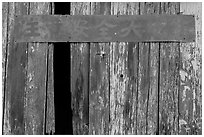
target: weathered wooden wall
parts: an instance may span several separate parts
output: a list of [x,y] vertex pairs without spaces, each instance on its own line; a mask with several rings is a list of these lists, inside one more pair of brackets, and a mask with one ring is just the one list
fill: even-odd
[[202,119],[201,112],[201,49],[201,13],[201,3],[72,3],[72,8],[73,14],[103,14],[119,15],[168,14],[188,14],[190,13],[196,15],[196,34],[197,38],[196,42],[183,44],[174,42],[156,43],[96,43],[84,43],[79,46],[72,46],[72,54],[71,58],[72,62],[72,88],[74,116],[74,128],[75,134],[201,134],[201,123]]
[[[13,35],[13,27],[15,22],[14,17],[15,15],[36,14],[51,14],[51,8],[50,3],[3,3],[3,47],[2,45],[3,53],[3,121],[3,134],[43,134],[48,133],[53,130],[54,116],[54,106],[53,102],[54,98],[53,93],[54,92],[52,83],[53,77],[52,72],[52,45],[48,46],[48,43],[15,43]],[[45,117],[50,120],[46,121]]]
[[[71,3],[71,15],[91,15],[95,14],[108,15],[116,15],[171,14],[194,14],[196,21],[196,42],[190,43],[172,43],[168,42],[164,43],[123,43],[71,43],[71,82],[73,121],[73,128],[74,134],[182,134],[202,134],[202,107],[201,72],[201,3],[90,3],[86,3]],[[46,43],[15,43],[12,35],[15,14],[52,14],[52,3],[3,3],[3,17],[2,50],[3,56],[2,60],[3,92],[3,134],[49,134],[55,132],[54,109],[53,66],[53,46]]]
[[180,6],[180,11],[184,14],[191,14],[195,15],[196,31],[196,42],[190,43],[184,43],[180,45],[180,75],[179,108],[179,116],[180,128],[179,133],[182,134],[202,134],[202,90],[201,85],[202,85],[201,81],[202,77],[202,59],[201,55],[202,37],[202,28],[201,30],[202,22],[202,4],[200,3],[181,3]]

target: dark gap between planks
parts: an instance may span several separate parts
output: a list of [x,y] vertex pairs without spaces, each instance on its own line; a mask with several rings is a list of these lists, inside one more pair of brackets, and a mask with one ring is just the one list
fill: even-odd
[[[70,80],[70,68],[71,64],[70,57],[70,43],[68,42],[62,42],[58,43],[54,43],[54,94],[55,114],[55,134],[59,135],[60,134],[73,134],[72,119],[71,101]],[[54,14],[63,15],[69,15],[70,13],[70,2],[57,2],[55,3],[54,4]]]

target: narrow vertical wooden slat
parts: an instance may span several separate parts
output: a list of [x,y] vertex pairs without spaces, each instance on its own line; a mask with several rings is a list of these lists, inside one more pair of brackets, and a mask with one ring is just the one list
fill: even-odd
[[[89,134],[108,134],[109,128],[109,44],[100,43],[98,44],[91,44],[91,49],[90,76],[90,84],[89,103]],[[99,54],[104,52],[104,56],[100,56]]]
[[[47,78],[47,87],[46,104],[46,118],[45,116],[46,124],[46,134],[54,134],[55,132],[55,113],[54,96],[54,65],[53,67],[54,63],[54,46],[53,44],[49,44],[48,49],[48,58],[47,69],[48,73]],[[50,2],[49,6],[50,14],[54,14],[54,2]]]
[[[123,42],[119,43],[111,43],[110,48],[110,133],[108,134],[136,134],[136,116],[137,110],[136,112],[137,84],[136,78],[137,76],[137,47],[138,45],[134,43],[126,43]],[[138,14],[139,3],[111,3],[111,14],[114,15],[137,14]]]
[[[27,83],[27,87],[25,95],[25,110],[24,114],[25,124],[25,134],[36,134],[34,135],[40,134],[44,134],[45,126],[45,114],[46,116],[45,109],[46,93],[47,73],[47,62],[48,44],[46,43],[29,43],[28,46],[28,62]],[[30,14],[49,14],[50,12],[50,3],[30,3]]]
[[[127,92],[128,94],[126,83],[127,85],[127,75],[125,69],[126,69],[126,65],[125,60],[127,55],[127,51],[126,47],[127,46],[122,43],[113,43],[111,46],[110,65],[110,112],[110,124],[111,124],[110,134],[125,134],[124,131],[125,131],[124,128],[125,121],[124,116],[125,108],[124,110],[126,98]],[[128,100],[127,103],[128,104],[129,104]]]
[[2,5],[2,104],[4,104],[4,100],[5,88],[5,80],[6,80],[5,78],[6,74],[7,54],[7,48],[8,48],[7,44],[8,40],[7,42],[8,37],[7,39],[8,31],[8,11],[9,3],[3,2]]
[[53,65],[53,58],[54,46],[53,44],[49,44],[48,51],[48,61],[47,65],[48,69],[47,68],[48,73],[46,74],[48,74],[47,79],[47,89],[46,104],[45,104],[47,108],[46,111],[46,118],[45,116],[46,124],[46,134],[54,134],[55,130],[55,115],[54,98],[54,75],[53,68],[54,70]]
[[159,53],[158,55],[159,49],[159,43],[151,43],[150,45],[149,60],[150,58],[149,67],[150,67],[149,69],[150,81],[148,102],[147,113],[147,133],[145,134],[155,135],[157,132],[157,127],[158,121],[157,117],[158,113],[158,79],[158,73],[159,73],[158,69]]
[[160,101],[160,109],[159,107],[161,119],[160,120],[160,134],[178,134],[178,94],[179,86],[178,79],[179,55],[179,44],[177,45],[170,44],[166,44],[161,46],[161,51],[160,49],[161,54],[160,58],[161,62],[160,73],[161,71],[160,78]]
[[24,108],[24,94],[26,82],[26,75],[27,51],[27,44],[25,43],[15,43],[13,34],[14,18],[15,14],[20,15],[22,15],[27,14],[28,10],[28,4],[26,3],[8,3],[8,7],[6,7],[8,11],[8,15],[7,26],[8,24],[6,40],[7,38],[7,53],[5,53],[7,57],[6,61],[7,63],[5,67],[6,74],[5,79],[6,79],[5,92],[5,99],[4,114],[3,134],[24,134],[24,114],[23,116]]
[[147,130],[147,119],[148,113],[147,115],[148,106],[147,104],[149,100],[148,99],[148,94],[150,86],[150,82],[149,65],[150,46],[149,43],[139,43],[139,63],[138,80],[138,100],[137,125],[137,134],[142,135],[146,134]]
[[[149,48],[149,44],[147,43],[139,43],[138,46],[138,73],[137,78],[138,82],[137,95],[137,124],[137,135],[142,135],[146,134],[147,127],[146,126],[147,121],[146,116],[147,98],[149,86],[149,76],[148,72],[149,66],[148,62]],[[139,3],[139,14],[141,15],[146,14],[145,10],[146,6],[144,2],[140,2],[142,3]]]
[[[156,134],[157,130],[158,118],[157,120],[158,108],[158,77],[159,69],[158,71],[159,64],[158,66],[159,58],[159,43],[155,43],[150,43],[149,59],[149,78],[150,82],[148,94],[147,111],[147,132],[146,134]],[[152,2],[148,3],[146,3],[146,13],[149,14],[159,14],[160,10],[160,3]]]
[[[160,78],[159,85],[160,83],[159,98],[159,134],[178,134],[178,102],[179,82],[178,83],[179,75],[179,44],[177,43],[161,43],[160,51]],[[179,3],[161,3],[161,14],[175,14],[179,13]]]
[[[128,47],[127,52],[128,54],[126,58],[126,71],[128,79],[127,88],[128,94],[126,94],[126,98],[123,115],[124,115],[125,122],[124,126],[125,126],[124,130],[125,134],[128,134],[133,135],[137,134],[137,105],[138,99],[137,101],[138,96],[138,92],[137,90],[138,86],[138,82],[137,78],[138,74],[138,57],[139,55],[138,50],[139,46],[138,43],[134,43],[130,42],[126,45]],[[138,4],[134,5],[137,6],[137,5]]]
[[[158,54],[159,44],[157,43],[139,43],[139,62],[138,83],[138,103],[137,124],[137,134],[156,134],[157,126],[157,122],[158,98]],[[140,13],[141,15],[148,14],[157,14],[159,13],[160,5],[159,3],[146,2],[144,3],[140,3]]]
[[[110,48],[109,43],[91,43],[90,46],[90,78],[89,99],[89,134],[109,134],[109,56]],[[106,15],[110,14],[110,3],[103,3],[97,2],[95,3],[91,3],[91,14],[104,15],[102,14]]]
[[[71,43],[71,85],[72,101],[73,121],[73,134],[80,134],[80,135],[89,133],[89,67],[90,63],[89,59],[90,53],[90,45],[87,43]],[[71,15],[85,15],[90,14],[90,3],[82,3],[84,2],[79,3],[75,2],[77,3],[71,3]]]
[[202,91],[201,87],[202,71],[201,67],[202,61],[201,53],[202,39],[201,41],[202,35],[202,3],[197,2],[185,3],[181,2],[180,5],[180,12],[183,14],[190,14],[195,16],[196,40],[195,42],[189,43],[185,43],[181,44],[180,51],[181,52],[180,57],[181,61],[180,62],[180,82],[179,103],[179,134],[184,134],[182,135],[189,134],[197,134],[201,135],[202,133]]
[[2,134],[4,134],[4,114],[5,108],[4,110],[5,104],[5,98],[4,100],[5,94],[5,90],[6,76],[6,72],[7,56],[7,51],[8,47],[7,44],[8,40],[7,42],[8,37],[7,39],[8,31],[8,11],[9,3],[3,2],[2,5],[2,111],[3,109],[2,114]]

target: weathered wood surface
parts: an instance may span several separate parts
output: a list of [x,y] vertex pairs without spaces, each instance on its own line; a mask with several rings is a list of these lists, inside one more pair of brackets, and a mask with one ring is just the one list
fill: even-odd
[[[7,54],[7,42],[8,36],[7,38],[8,34],[8,14],[9,16],[8,11],[8,7],[9,7],[8,3],[3,2],[2,5],[2,104],[3,104],[2,106],[4,107],[4,99],[5,95],[4,97],[5,91],[5,80],[6,80],[5,78],[6,74]],[[3,107],[3,111],[4,111],[4,109]],[[3,114],[5,113],[1,113]]]
[[37,44],[17,43],[14,42],[14,19],[15,15],[36,14],[45,13],[49,13],[49,3],[4,3],[7,9],[4,13],[5,19],[3,19],[4,23],[8,25],[3,27],[7,32],[3,37],[4,44],[3,47],[4,54],[3,55],[3,60],[4,58],[3,64],[5,72],[4,73],[5,79],[3,76],[5,82],[5,86],[3,90],[5,92],[4,101],[4,108],[3,134],[44,134],[45,117],[45,100],[46,94],[47,60],[47,44],[43,44],[35,43]]
[[47,71],[48,71],[47,74],[46,97],[46,110],[45,108],[46,116],[45,118],[46,122],[46,127],[44,127],[46,130],[46,134],[54,134],[55,130],[55,114],[54,97],[54,74],[53,70],[54,72],[53,63],[54,59],[53,58],[54,46],[53,44],[49,44],[47,58],[47,68],[48,66]]
[[[47,57],[48,49],[48,44],[46,43],[29,43],[28,46],[28,54],[27,75],[27,80],[26,84],[27,84],[25,95],[25,110],[24,114],[25,124],[25,134],[44,134],[45,124],[45,114],[46,116],[45,109],[46,94],[47,76],[47,65],[48,55]],[[49,14],[50,12],[50,4],[48,3],[30,3],[30,13],[28,13],[32,15],[41,14]]]
[[[150,72],[147,72],[147,75],[149,75],[148,87],[149,87],[147,96],[147,100],[146,119],[146,134],[154,134],[152,135],[158,134],[158,116],[157,118],[158,112],[158,81],[159,81],[158,77],[159,69],[158,71],[159,53],[159,43],[148,43],[149,45],[148,65],[147,70]],[[160,3],[156,3],[150,2],[151,3],[146,3],[145,2],[144,7],[139,10],[144,12],[142,13],[141,11],[140,14],[152,14],[150,15],[159,14],[160,10]],[[142,60],[143,56],[144,55],[140,54],[139,60]],[[143,5],[143,4],[141,4],[141,8]],[[140,48],[142,48],[141,46]]]
[[[88,134],[89,132],[89,77],[90,59],[89,61],[90,55],[90,45],[87,43],[78,43],[74,44],[74,43],[69,45],[71,45],[71,85],[72,101],[73,121],[73,134]],[[85,15],[90,14],[90,3],[79,3],[75,2],[77,3],[71,3],[71,15]]]
[[[160,66],[159,70],[160,75],[159,80],[159,128],[159,134],[178,134],[178,102],[179,82],[178,83],[179,75],[179,44],[177,43],[161,43],[159,52],[160,54]],[[179,13],[179,3],[161,3],[161,14],[175,14]]]
[[195,40],[195,21],[193,16],[187,15],[145,15],[141,16],[130,15],[120,16],[102,15],[104,16],[99,15],[85,16],[86,15],[70,16],[55,15],[51,16],[33,16],[17,16],[15,19],[15,40],[18,42],[68,42],[66,41],[75,42],[127,42],[150,41],[176,41],[191,42]]
[[202,62],[201,54],[202,38],[202,31],[201,27],[202,23],[202,3],[198,3],[194,2],[196,3],[181,3],[180,6],[180,12],[183,12],[183,14],[194,14],[195,16],[196,34],[196,41],[191,43],[187,43],[181,44],[180,49],[180,82],[179,103],[179,134],[185,135],[188,134],[192,134],[196,135],[197,134],[201,135],[202,133],[202,91],[201,87],[202,69],[201,70]]
[[[73,128],[74,134],[202,134],[202,102],[201,79],[201,3],[148,3],[71,3],[71,15],[95,15],[99,14],[112,15],[135,15],[158,14],[178,14],[181,12],[195,15],[196,33],[196,42],[183,44],[167,42],[163,43],[126,43],[71,43],[71,85],[72,99],[73,121]],[[54,111],[53,70],[53,45],[49,45],[45,43],[15,43],[13,35],[14,14],[20,15],[27,14],[45,14],[50,13],[50,7],[48,3],[3,3],[3,43],[2,47],[3,55],[2,63],[3,67],[3,120],[3,134],[42,134],[46,133],[51,134],[55,131]]]
[[[49,43],[51,44],[48,44],[48,48],[47,61],[47,76],[46,99],[46,108],[45,110],[46,114],[45,118],[46,122],[45,133],[43,134],[49,134],[47,135],[54,134],[55,132],[55,113],[54,96],[54,47],[53,43]],[[49,3],[50,8],[49,9],[49,14],[54,14],[54,6],[53,8],[54,3]]]
[[[157,78],[158,71],[157,67],[158,59],[157,55],[158,53],[158,48],[159,46],[156,42],[155,45],[154,45],[150,43],[139,43],[139,54],[138,63],[139,61],[138,70],[138,95],[137,124],[137,134],[156,134],[157,126],[157,119],[156,114],[157,114],[156,110],[158,109],[157,102],[157,95],[158,86],[157,88],[158,76]],[[149,14],[159,13],[159,3],[140,3],[140,15]]]
[[[132,43],[126,43],[123,42],[119,43],[111,43],[110,46],[110,130],[109,134],[135,134],[136,132],[136,124],[137,120],[136,118],[137,112],[136,108],[137,102],[136,104],[137,98],[137,80],[136,78],[137,74],[138,60],[137,62],[138,54],[138,44]],[[111,3],[111,14],[114,15],[125,15],[127,11],[129,15],[133,15],[138,13],[138,7],[139,7],[138,3]],[[136,9],[137,10],[132,10],[132,9]]]
[[[110,62],[109,64],[110,47],[109,43],[90,43],[90,71],[89,78],[90,76],[89,101],[89,134],[103,134],[108,135],[109,133],[109,90],[110,82],[109,69]],[[91,15],[106,15],[110,14],[110,3],[103,3],[97,2],[95,3],[91,3]]]
[[4,99],[4,103],[3,126],[3,134],[24,134],[24,96],[26,81],[27,58],[27,44],[25,43],[20,43],[16,44],[14,41],[13,33],[14,25],[14,15],[16,14],[20,15],[29,13],[28,12],[28,3],[4,3],[7,9],[6,13],[2,14],[6,17],[2,19],[7,22],[4,24],[3,29],[5,27],[7,34],[3,36],[3,45],[4,57],[2,57],[6,60],[2,62],[4,63],[5,77],[4,80],[5,84],[4,90],[5,94]]

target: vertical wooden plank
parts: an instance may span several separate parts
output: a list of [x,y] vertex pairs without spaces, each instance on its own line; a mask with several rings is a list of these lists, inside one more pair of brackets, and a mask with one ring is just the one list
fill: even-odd
[[[6,80],[5,78],[6,74],[7,54],[7,48],[8,48],[7,44],[8,40],[7,42],[8,37],[7,39],[8,31],[8,11],[9,3],[3,2],[2,5],[2,104],[4,104],[4,100],[5,88],[5,80]],[[4,108],[4,105],[3,106]]]
[[48,51],[48,61],[47,65],[48,67],[47,72],[48,70],[47,83],[47,89],[46,104],[45,104],[47,108],[46,109],[46,118],[45,116],[46,124],[46,134],[54,134],[55,130],[55,116],[54,99],[54,80],[53,63],[53,54],[54,46],[53,44],[49,44]]
[[4,126],[4,114],[5,108],[4,110],[5,104],[5,89],[6,77],[5,79],[6,75],[6,71],[7,57],[7,52],[8,48],[7,44],[8,40],[7,42],[8,28],[8,11],[9,3],[3,2],[2,5],[2,111],[3,109],[2,114],[2,135],[4,132],[3,128]]
[[[147,108],[147,130],[146,128],[147,132],[146,134],[156,134],[157,132],[158,118],[157,120],[158,114],[158,77],[159,69],[158,71],[159,53],[159,43],[150,43],[149,52],[149,81],[150,79],[149,86]],[[159,14],[160,10],[160,3],[152,2],[148,2],[150,3],[146,3],[146,7],[145,10],[147,14]]]
[[124,131],[125,120],[124,117],[123,112],[125,112],[124,110],[126,95],[128,93],[126,84],[127,82],[127,75],[125,70],[126,66],[125,60],[127,56],[127,52],[126,45],[125,45],[122,43],[113,43],[111,48],[110,65],[110,109],[111,110],[110,115],[110,119],[111,125],[110,134],[125,134]]
[[178,81],[179,77],[178,73],[179,61],[179,44],[166,44],[161,46],[161,51],[160,49],[161,54],[160,58],[161,62],[160,87],[160,109],[159,107],[160,115],[160,134],[178,134],[178,99],[179,83]]
[[[48,44],[46,43],[29,43],[28,46],[28,62],[27,83],[27,88],[25,94],[25,111],[24,115],[25,121],[25,134],[44,134],[45,132],[45,110],[46,91],[47,73],[47,62]],[[49,3],[30,3],[30,14],[48,14],[50,13],[50,9]]]
[[89,104],[89,134],[108,134],[109,132],[109,44],[107,43],[99,43],[97,44],[92,44],[90,45],[91,53],[91,57],[90,55],[91,60],[90,65],[90,83]]
[[13,34],[14,18],[15,14],[20,15],[22,15],[27,14],[28,10],[28,4],[26,3],[6,3],[9,5],[6,7],[8,11],[7,23],[8,27],[6,31],[7,31],[7,36],[5,37],[7,42],[7,52],[5,56],[7,56],[6,61],[7,62],[5,67],[6,74],[5,78],[6,80],[4,102],[5,100],[4,109],[3,134],[24,134],[24,118],[23,114],[24,110],[23,104],[24,106],[24,94],[26,82],[26,66],[27,60],[26,56],[27,48],[27,44],[25,43],[15,43],[14,40]]
[[[137,124],[137,134],[156,134],[157,126],[157,114],[158,106],[157,108],[158,100],[158,93],[157,95],[158,87],[158,50],[159,44],[157,43],[139,43],[139,62],[138,83],[138,103]],[[140,13],[141,15],[148,14],[157,14],[159,13],[160,5],[159,3],[146,2],[144,3],[140,3]]]
[[[137,51],[138,45],[135,43],[126,43],[122,42],[120,43],[111,43],[110,48],[110,133],[108,134],[136,134],[136,115],[137,111],[136,107],[137,99],[136,101],[137,95],[137,79],[136,81],[137,73],[137,57],[138,53]],[[111,14],[114,15],[134,14],[138,14],[139,3],[111,3]]]
[[147,117],[147,133],[145,134],[152,135],[157,134],[158,128],[157,130],[158,121],[157,116],[158,118],[158,75],[159,71],[158,70],[159,52],[159,43],[150,43],[149,62],[149,67],[150,83],[148,96]]
[[[129,134],[133,135],[137,134],[137,105],[138,99],[137,101],[138,95],[138,90],[137,92],[138,84],[137,78],[138,74],[138,61],[139,55],[138,50],[139,46],[138,43],[134,43],[130,42],[126,44],[127,48],[127,54],[128,54],[126,58],[126,71],[128,79],[127,88],[128,93],[124,96],[126,97],[123,114],[124,115],[125,123],[123,126],[125,127],[124,129],[125,134]],[[131,14],[135,14],[133,12],[135,11],[133,9]],[[139,3],[135,4],[136,8],[137,8],[138,4]]]
[[[72,100],[73,120],[73,134],[88,134],[89,132],[89,68],[90,60],[89,62],[90,52],[90,47],[88,43],[72,43],[71,46],[71,86]],[[75,2],[77,3],[71,3],[71,15],[85,15],[90,14],[90,3],[82,3],[84,2],[79,3]]]
[[[179,44],[177,43],[161,43],[160,51],[160,78],[159,85],[160,83],[159,98],[159,131],[160,129],[159,134],[178,134],[178,102],[179,82],[178,83],[179,75]],[[179,3],[161,3],[161,14],[175,14],[179,13]]]
[[[47,69],[48,73],[47,78],[47,84],[46,93],[47,91],[46,98],[46,118],[45,116],[46,124],[46,134],[54,134],[55,132],[55,113],[54,96],[54,65],[53,67],[54,60],[53,55],[54,57],[54,46],[53,44],[49,44],[48,49],[48,57]],[[50,9],[50,14],[54,14],[54,4],[53,2],[48,6],[50,6],[49,11]]]
[[202,35],[202,3],[196,2],[198,3],[191,2],[193,3],[181,3],[180,6],[180,11],[184,14],[190,14],[195,16],[196,40],[195,42],[189,43],[185,43],[181,44],[180,51],[181,52],[180,57],[181,61],[180,68],[180,83],[179,104],[179,134],[197,134],[201,135],[202,133],[202,95],[201,84],[202,74],[201,70],[202,62],[201,54],[202,39],[201,41]]
[[[89,134],[109,134],[109,79],[109,54],[110,50],[109,43],[91,43],[90,48],[90,74],[89,105]],[[91,14],[97,14],[106,15],[110,14],[110,3],[99,2],[93,3],[91,3]]]
[[150,83],[149,64],[149,55],[150,49],[149,43],[139,43],[139,63],[138,80],[138,100],[137,125],[137,134],[142,135],[146,134],[147,130],[147,113],[148,108],[147,108],[149,88],[150,88]]

